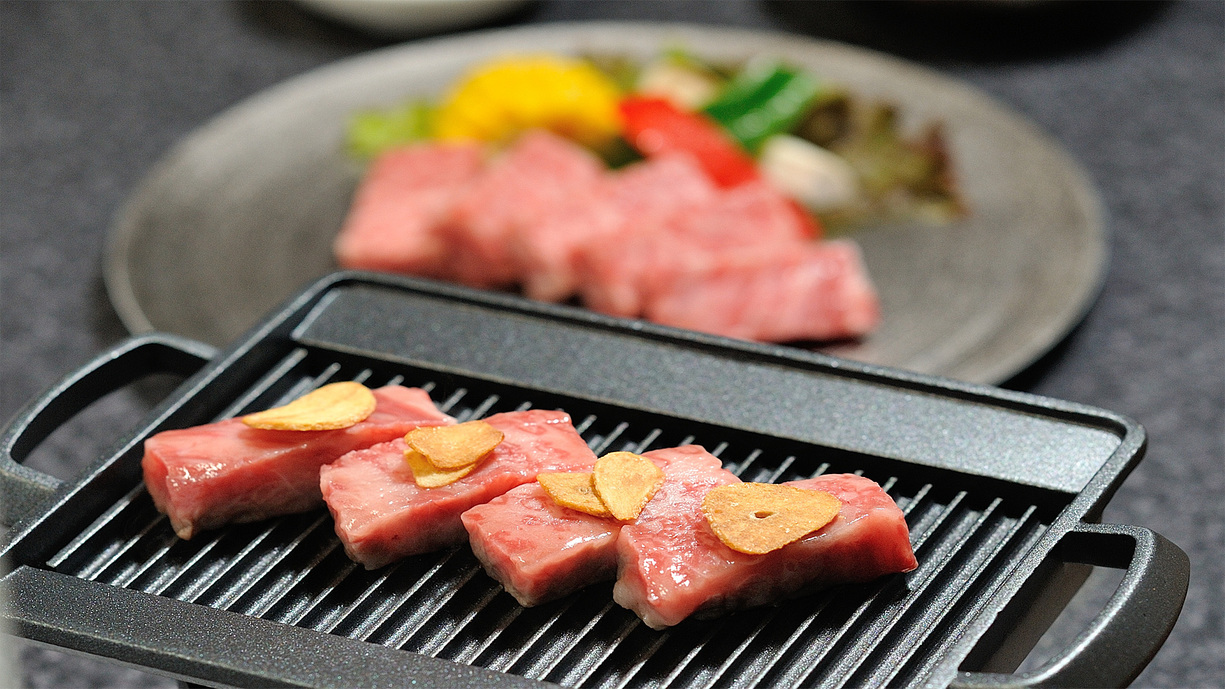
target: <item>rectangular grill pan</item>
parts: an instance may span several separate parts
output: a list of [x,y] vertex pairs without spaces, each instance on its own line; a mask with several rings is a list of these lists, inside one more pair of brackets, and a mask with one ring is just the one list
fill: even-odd
[[[211,686],[730,687],[765,686],[1124,686],[1152,659],[1180,612],[1188,580],[1188,559],[1174,544],[1142,527],[1098,524],[1102,508],[1143,454],[1144,430],[1127,418],[1081,405],[853,363],[784,347],[742,343],[430,282],[358,273],[337,273],[312,285],[223,352],[181,338],[157,334],[134,337],[69,377],[23,410],[4,431],[0,470],[9,534],[4,550],[10,622],[22,637]],[[467,547],[415,557],[369,573],[343,554],[326,510],[221,529],[186,542],[177,539],[144,490],[140,468],[143,439],[160,430],[195,425],[280,403],[335,379],[424,386],[443,409],[461,420],[526,407],[565,409],[596,453],[700,443],[746,481],[788,481],[827,472],[858,472],[882,484],[907,515],[919,569],[864,585],[842,586],[780,605],[654,632],[611,600],[611,585],[598,585],[551,604],[525,610],[486,576]],[[186,381],[76,480],[61,482],[18,463],[57,427],[104,394],[154,373],[176,373]],[[1010,674],[1087,574],[1089,564],[1127,570],[1109,604],[1069,647],[1034,673]]]

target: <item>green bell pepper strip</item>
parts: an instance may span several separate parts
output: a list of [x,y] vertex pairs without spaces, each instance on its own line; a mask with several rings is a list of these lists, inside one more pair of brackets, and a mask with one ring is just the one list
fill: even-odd
[[776,64],[761,68],[746,70],[734,77],[717,98],[704,108],[704,112],[721,125],[750,152],[757,153],[765,140],[774,135],[789,132],[799,123],[820,91],[817,80],[805,73]]

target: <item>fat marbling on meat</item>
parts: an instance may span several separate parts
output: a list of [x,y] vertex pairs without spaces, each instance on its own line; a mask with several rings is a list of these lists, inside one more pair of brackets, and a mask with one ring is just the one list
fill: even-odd
[[829,492],[842,502],[841,510],[832,522],[802,539],[761,556],[738,552],[723,544],[710,528],[701,511],[701,501],[712,486],[735,482],[713,471],[673,490],[661,489],[635,523],[622,528],[618,541],[619,570],[613,599],[635,612],[651,628],[671,627],[690,617],[712,617],[734,610],[768,604],[833,584],[869,581],[888,574],[910,571],[917,566],[903,513],[877,483],[853,474],[825,475],[785,484],[799,488]]
[[484,150],[475,144],[419,144],[387,151],[372,161],[355,194],[351,207],[334,245],[334,252],[341,268],[377,270],[446,279],[452,276],[450,247],[440,228],[462,196],[484,170]]
[[[473,551],[488,573],[524,606],[532,606],[553,600],[595,583],[615,578],[617,569],[616,541],[623,523],[609,517],[599,517],[558,505],[536,482],[520,486],[489,502],[470,509],[461,516]],[[653,450],[644,455],[665,471],[665,483],[683,481],[694,470],[721,471],[718,458],[695,448]]]
[[437,409],[424,389],[387,386],[374,390],[376,409],[363,421],[344,429],[317,431],[267,430],[250,428],[237,417],[190,428],[161,431],[145,441],[142,463],[145,484],[158,509],[169,516],[172,527],[181,538],[189,539],[198,532],[234,522],[246,522],[308,510],[322,504],[318,478],[320,467],[351,451],[402,436],[416,427],[450,424],[454,420]]
[[537,474],[547,471],[581,471],[594,465],[594,454],[573,426],[569,415],[560,411],[532,410],[491,415],[483,420],[504,433],[504,440],[466,476],[453,483],[435,488],[418,487],[403,454],[407,447],[403,437],[346,455],[320,471],[317,481],[334,519],[336,532],[350,558],[372,570],[401,558],[467,542],[467,536],[460,515],[473,506],[484,503],[519,485],[536,480]]

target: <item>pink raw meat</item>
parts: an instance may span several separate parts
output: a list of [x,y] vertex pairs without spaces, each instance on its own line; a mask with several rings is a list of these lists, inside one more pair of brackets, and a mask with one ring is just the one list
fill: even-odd
[[567,199],[590,192],[604,173],[603,163],[586,149],[561,137],[541,130],[525,133],[502,156],[491,163],[462,196],[441,229],[455,250],[455,275],[459,282],[476,287],[495,287],[512,285],[522,278],[516,269],[511,255],[510,240],[520,228],[530,225]]
[[505,434],[504,440],[468,476],[446,486],[428,489],[418,487],[404,458],[406,446],[402,438],[347,454],[320,472],[319,483],[326,502],[334,518],[336,531],[349,557],[372,570],[400,558],[466,542],[467,534],[459,516],[474,505],[484,503],[519,485],[533,481],[543,471],[588,471],[596,458],[563,411],[533,410],[496,414],[484,419]]
[[880,321],[879,299],[868,277],[857,245],[844,239],[723,256],[724,261],[675,275],[670,283],[660,284],[647,300],[645,315],[650,320],[662,324],[737,338],[761,341],[824,340],[860,337],[870,332]]
[[634,611],[648,626],[659,629],[674,625],[691,616],[710,617],[732,610],[768,604],[825,586],[846,582],[865,582],[887,574],[910,571],[917,566],[903,514],[893,501],[874,481],[854,475],[842,474],[791,482],[786,485],[829,492],[843,501],[842,510],[832,523],[796,542],[765,555],[744,554],[727,547],[714,535],[699,508],[708,487],[657,495],[635,524],[624,526],[617,544],[620,562],[614,598],[621,605]]
[[558,598],[588,585],[615,577],[617,563],[615,543],[621,524],[610,518],[602,518],[560,506],[535,481],[517,487],[487,503],[474,506],[461,515],[472,549],[490,576],[496,580],[522,605],[531,607]]
[[339,264],[345,268],[387,271],[442,278],[450,275],[448,248],[438,229],[440,222],[448,216],[464,191],[483,169],[484,162],[482,149],[475,145],[421,144],[393,150],[379,156],[371,165],[357,190],[347,218],[334,244],[334,251]]
[[227,523],[256,521],[272,516],[306,511],[320,504],[319,467],[355,449],[363,448],[403,435],[415,428],[453,423],[453,419],[436,409],[425,390],[389,385],[373,391],[378,405],[370,417],[349,428],[327,431],[283,431],[252,429],[237,418],[185,429],[163,431],[146,440],[142,462],[145,483],[159,511],[167,514],[176,533],[183,539]]
[[[614,578],[617,566],[616,541],[622,523],[610,518],[602,518],[560,506],[552,500],[535,481],[518,487],[484,504],[473,507],[461,515],[472,549],[489,574],[524,606],[532,606],[556,599],[593,583]],[[654,451],[644,454],[665,471],[665,482],[679,481],[691,471],[720,469],[719,459],[695,447]],[[687,464],[689,471],[681,470]]]
[[586,192],[575,194],[535,221],[520,228],[511,239],[512,253],[522,275],[526,294],[532,298],[545,301],[559,301],[574,295],[580,286],[581,256],[586,251],[615,251],[617,244],[628,234],[652,233],[662,223],[679,214],[710,202],[717,194],[713,184],[691,157],[675,154],[636,163],[606,175]]
[[583,281],[581,292],[586,305],[594,310],[618,316],[636,317],[643,315],[648,299],[664,286],[692,273],[701,273],[731,257],[763,252],[777,253],[779,245],[792,248],[811,240],[810,229],[796,210],[794,202],[765,183],[750,183],[719,193],[715,199],[658,225],[627,233],[616,241],[590,247],[581,254]]

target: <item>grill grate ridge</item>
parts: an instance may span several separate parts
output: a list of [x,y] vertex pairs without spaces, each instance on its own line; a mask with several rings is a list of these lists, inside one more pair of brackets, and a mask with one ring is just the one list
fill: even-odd
[[482,596],[481,603],[473,610],[471,618],[448,640],[435,656],[466,664],[476,664],[475,659],[498,640],[506,629],[519,615],[524,608],[506,594],[495,584],[489,582],[488,588]]
[[[444,616],[429,615],[430,607],[419,605],[409,619],[409,623],[389,627],[368,639],[380,644],[428,655],[436,655],[438,649],[455,636],[473,616],[472,606],[486,596],[477,595],[472,603],[465,603],[465,589],[470,588],[474,578],[482,569],[474,562],[464,562],[464,566],[452,576],[438,596],[432,599],[438,608],[449,607],[448,614]],[[477,581],[475,585],[496,593],[486,581]]]
[[[500,653],[492,647],[477,656],[475,664],[483,666],[497,671],[508,672],[510,668],[517,666],[530,651],[539,647],[541,639],[563,618],[581,597],[582,593],[569,597],[554,606],[556,610],[535,627],[535,631],[529,634],[524,642],[517,644],[509,643],[505,645]],[[521,622],[521,620],[533,620],[545,614],[543,608],[524,609],[520,607],[518,612],[508,623],[503,635],[508,634],[519,622],[521,626],[532,626],[534,621]]]
[[609,624],[616,632],[597,639],[588,634],[587,639],[594,641],[593,646],[599,650],[595,653],[585,653],[571,659],[568,669],[562,667],[560,663],[555,664],[542,678],[566,686],[583,686],[587,679],[616,652],[628,648],[627,639],[636,632],[644,633],[645,628],[637,620],[621,614],[609,614],[616,607],[610,600],[600,617],[609,620]]
[[[371,607],[359,606],[351,608],[331,632],[361,640],[368,640],[375,631],[410,600],[414,599],[419,593],[424,593],[423,599],[416,599],[415,613],[423,615],[427,612],[422,604],[430,599],[430,594],[437,596],[445,593],[449,572],[455,569],[454,561],[459,549],[454,548],[447,551],[435,565],[419,577],[403,576],[380,578],[377,589],[385,589],[382,597],[366,596],[363,601],[372,601]],[[431,591],[431,584],[441,582],[443,589],[439,591]],[[412,582],[405,590],[395,593],[405,582]],[[371,594],[376,591],[372,587]]]
[[132,556],[133,551],[137,550],[139,545],[149,536],[162,520],[154,519],[148,521],[131,536],[121,540],[108,549],[106,556],[94,560],[79,576],[84,579],[116,584],[127,575],[135,576],[141,568],[134,563],[138,558]]
[[268,527],[258,532],[254,538],[242,539],[237,536],[241,532],[225,533],[215,540],[214,558],[197,560],[200,572],[186,571],[187,585],[173,597],[186,602],[206,604],[213,603],[208,594],[221,591],[235,568],[251,555],[257,552],[258,547],[284,522],[284,518],[272,520]]
[[[903,589],[902,578],[895,577],[863,588],[862,591],[872,591],[870,595],[847,598],[838,596],[838,590],[823,593],[813,605],[813,609],[797,626],[804,630],[813,629],[811,633],[791,635],[772,663],[764,665],[748,685],[758,684],[794,686],[828,657],[837,653],[842,639],[848,635],[870,608],[882,601],[889,602],[895,600],[899,589]],[[939,509],[939,514],[926,531],[917,532],[912,530],[912,540],[922,570],[931,536],[950,522],[950,515],[955,515],[964,493],[960,493],[946,506],[932,505],[928,511]],[[915,575],[913,571],[904,579],[909,580]],[[854,605],[854,599],[863,599],[858,605]],[[806,647],[799,644],[801,638],[807,643]],[[922,503],[912,503],[911,508]],[[913,509],[907,515],[916,513]]]
[[[99,565],[87,563],[81,564],[82,558],[91,557],[88,550],[83,547],[102,539],[101,532],[105,529],[113,529],[117,521],[116,516],[129,508],[144,492],[144,485],[138,485],[105,511],[92,523],[58,552],[48,560],[48,566],[63,571],[69,571],[82,578],[89,578],[84,574]],[[95,563],[99,560],[100,552],[93,551],[92,558]]]
[[950,613],[944,616],[924,641],[920,652],[911,653],[904,666],[895,668],[894,672],[879,674],[880,684],[894,681],[895,677],[903,677],[908,685],[918,682],[940,655],[961,633],[985,603],[991,593],[1010,576],[1020,556],[1035,546],[1047,529],[1036,518],[1036,508],[1031,507],[1015,525],[1005,539],[1005,543],[995,553],[991,562],[980,568],[980,575],[967,590]]
[[[387,581],[394,576],[399,576],[400,569],[409,569],[403,561],[392,565],[377,573],[372,573],[361,569],[355,565],[348,568],[348,573],[340,584],[328,591],[319,604],[306,615],[300,625],[317,631],[344,636],[350,636],[340,630],[346,620],[360,617],[357,611],[368,608],[367,603],[382,586]],[[434,564],[435,568],[441,567],[446,559]],[[374,580],[363,584],[363,580]],[[428,574],[422,576],[423,581]]]
[[[584,600],[566,608],[564,615],[557,617],[557,624],[550,624],[554,636],[540,639],[541,643],[523,655],[518,663],[510,666],[508,671],[533,679],[547,678],[550,671],[555,670],[563,659],[577,655],[581,656],[580,643],[588,643],[593,629],[602,624],[608,626],[608,613],[615,605],[609,596],[607,600],[594,603],[599,607],[596,613],[587,617],[580,612],[584,606],[592,603],[590,591],[579,593]],[[573,618],[586,619],[582,625],[564,624],[570,620],[578,621]],[[624,629],[615,636],[623,636],[628,633],[628,629]]]
[[[995,500],[987,510],[975,516],[971,511],[958,521],[959,528],[948,533],[939,556],[933,553],[933,557],[949,563],[939,567],[928,567],[923,574],[912,578],[910,582],[910,592],[898,604],[881,611],[841,651],[836,661],[827,670],[818,686],[831,687],[844,685],[851,673],[859,668],[873,650],[879,650],[889,645],[885,640],[890,639],[899,628],[903,635],[922,636],[931,626],[904,624],[905,613],[911,609],[940,610],[947,614],[947,603],[957,595],[957,584],[966,584],[967,570],[974,569],[974,563],[982,554],[978,548],[961,546],[987,537],[993,514],[1001,501]],[[951,566],[950,559],[966,558],[965,566]]]
[[[321,609],[323,601],[334,593],[339,586],[357,569],[358,565],[342,553],[338,540],[334,548],[323,558],[324,563],[303,573],[300,583],[271,605],[261,616],[274,621],[306,628],[313,628],[304,622],[306,617]],[[323,579],[317,586],[311,586],[312,579]]]
[[325,528],[330,533],[331,523],[326,514],[321,514],[312,522],[303,528],[294,529],[285,537],[289,540],[283,544],[277,543],[272,552],[258,559],[259,567],[251,567],[239,575],[233,587],[217,600],[214,606],[237,612],[248,605],[244,601],[269,595],[284,588],[284,584],[276,583],[294,577],[292,572],[286,573],[286,563],[302,559],[317,560],[316,554],[321,550],[327,551],[331,549],[329,541],[320,535]]
[[297,567],[285,569],[279,580],[281,583],[275,584],[264,589],[256,589],[230,609],[255,617],[266,617],[273,606],[284,599],[289,591],[300,585],[307,575],[321,565],[325,559],[341,547],[337,539],[328,539],[312,556]]

